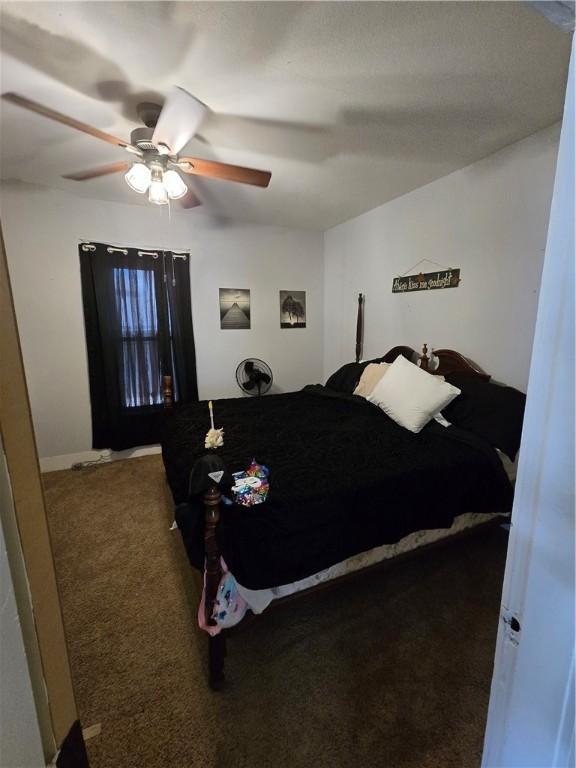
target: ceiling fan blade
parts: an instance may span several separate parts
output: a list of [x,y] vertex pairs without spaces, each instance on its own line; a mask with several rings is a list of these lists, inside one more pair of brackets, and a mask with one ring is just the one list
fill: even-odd
[[127,172],[131,164],[125,161],[119,162],[99,167],[94,169],[63,175],[63,178],[78,181],[83,181],[111,174],[119,172]]
[[259,170],[207,160],[190,157],[179,157],[178,162],[180,170],[186,173],[213,178],[221,179],[243,183],[261,187],[267,187],[271,178],[271,172]]
[[138,154],[141,154],[140,150],[125,141],[82,122],[51,109],[45,106],[14,93],[6,93],[1,96],[4,100],[70,127],[117,146],[128,149]]
[[170,93],[160,113],[152,138],[152,143],[158,147],[162,145],[168,148],[168,154],[177,155],[195,134],[209,110],[204,104],[182,88],[174,87]]
[[202,202],[190,188],[187,193],[181,198],[178,201],[181,207],[185,209],[189,209],[197,207],[202,205]]

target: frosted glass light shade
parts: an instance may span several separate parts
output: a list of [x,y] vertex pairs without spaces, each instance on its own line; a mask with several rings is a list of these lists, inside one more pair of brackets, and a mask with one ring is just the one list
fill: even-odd
[[168,195],[172,199],[178,199],[184,196],[189,189],[178,173],[174,170],[169,170],[164,173],[163,179],[163,183]]
[[159,205],[166,204],[168,203],[168,195],[165,187],[162,181],[152,181],[149,187],[148,194],[149,202]]
[[128,185],[135,191],[142,194],[148,190],[151,180],[151,173],[149,168],[143,163],[138,162],[133,164],[129,170],[125,175],[125,179]]

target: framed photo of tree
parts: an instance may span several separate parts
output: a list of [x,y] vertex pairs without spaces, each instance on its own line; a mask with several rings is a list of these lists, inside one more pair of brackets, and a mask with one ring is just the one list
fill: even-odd
[[306,328],[306,291],[296,291],[280,290],[280,328]]

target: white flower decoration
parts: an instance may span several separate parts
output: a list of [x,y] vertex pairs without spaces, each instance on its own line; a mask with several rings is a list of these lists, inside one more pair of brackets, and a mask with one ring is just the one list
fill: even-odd
[[205,449],[215,449],[223,446],[224,442],[223,436],[225,430],[210,428],[206,434],[205,443]]

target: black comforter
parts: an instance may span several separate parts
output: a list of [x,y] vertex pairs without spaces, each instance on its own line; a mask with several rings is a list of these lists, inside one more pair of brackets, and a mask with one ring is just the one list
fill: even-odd
[[[362,551],[398,540],[417,529],[448,528],[459,513],[509,512],[512,504],[512,488],[495,450],[471,433],[432,422],[416,435],[397,425],[377,407],[362,398],[339,394],[318,385],[294,393],[256,398],[237,398],[214,401],[215,425],[225,429],[225,445],[218,452],[232,472],[246,469],[253,457],[270,468],[270,492],[267,501],[254,507],[224,506],[218,538],[225,561],[237,580],[247,588],[260,589],[297,581]],[[177,508],[176,516],[191,562],[201,568],[203,511],[200,499],[188,499],[188,478],[195,460],[206,453],[203,440],[210,425],[207,405],[203,402],[176,408],[167,417],[162,452],[168,480]]]

